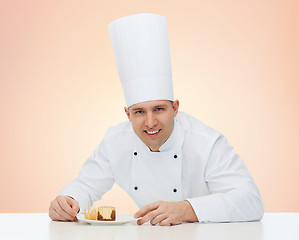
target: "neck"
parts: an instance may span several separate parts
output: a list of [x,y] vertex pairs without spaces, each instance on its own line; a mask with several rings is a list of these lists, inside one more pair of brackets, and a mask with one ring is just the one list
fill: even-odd
[[150,151],[153,152],[160,152],[159,149],[160,148],[156,149],[151,149],[149,146]]

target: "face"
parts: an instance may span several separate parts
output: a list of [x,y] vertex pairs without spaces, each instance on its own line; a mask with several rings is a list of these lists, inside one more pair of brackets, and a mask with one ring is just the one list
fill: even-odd
[[170,136],[173,130],[174,126],[174,117],[178,114],[179,103],[178,99],[173,102],[166,100],[155,100],[151,101],[139,103],[133,105],[128,108],[125,108],[125,111],[133,127],[134,131],[138,137],[142,140],[145,145],[149,147],[151,151],[159,151],[159,149],[166,141]]

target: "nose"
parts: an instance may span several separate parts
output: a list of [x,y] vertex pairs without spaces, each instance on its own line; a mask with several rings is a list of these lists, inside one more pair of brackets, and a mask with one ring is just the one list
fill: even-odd
[[154,128],[157,124],[157,120],[155,116],[153,115],[155,114],[149,113],[148,113],[146,117],[145,124],[147,127],[151,129],[152,128]]

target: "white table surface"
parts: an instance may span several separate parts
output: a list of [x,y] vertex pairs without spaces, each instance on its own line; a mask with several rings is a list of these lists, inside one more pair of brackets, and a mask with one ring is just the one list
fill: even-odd
[[178,239],[189,240],[195,239],[206,240],[224,239],[231,240],[261,240],[265,239],[274,240],[286,240],[290,239],[299,240],[299,213],[265,213],[263,220],[256,222],[230,223],[185,223],[174,226],[153,226],[148,223],[138,226],[135,222],[117,226],[97,226],[91,225],[81,222],[59,222],[53,221],[49,218],[47,213],[0,213],[0,239],[7,240],[25,239],[36,240],[34,239],[45,240],[50,239],[55,240],[64,239],[62,240],[70,239],[74,240],[79,239],[86,239],[90,240],[97,239],[113,240],[122,239],[128,239],[132,240],[139,239],[145,240],[168,239],[174,240]]

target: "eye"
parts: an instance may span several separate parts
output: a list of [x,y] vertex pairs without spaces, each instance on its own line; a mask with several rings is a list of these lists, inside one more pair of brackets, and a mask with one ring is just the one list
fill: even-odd
[[134,111],[136,112],[134,113],[138,115],[143,113],[143,111],[142,110],[141,110]]
[[165,108],[160,107],[156,108],[156,112],[157,110],[159,112],[165,110],[163,109]]

